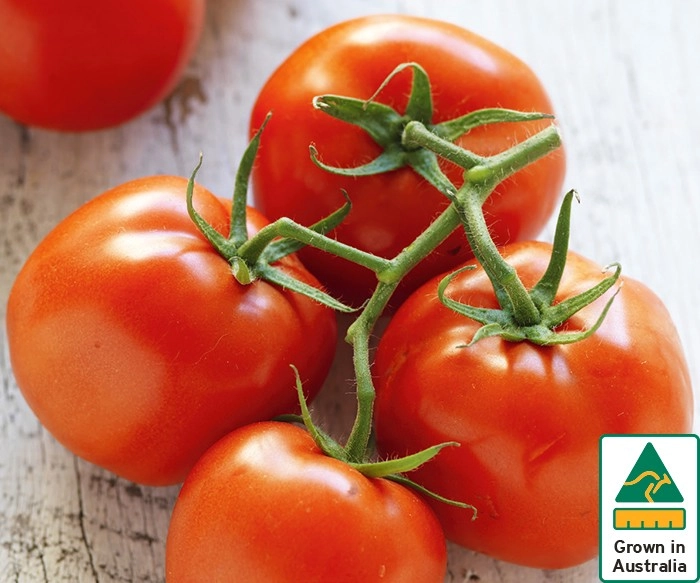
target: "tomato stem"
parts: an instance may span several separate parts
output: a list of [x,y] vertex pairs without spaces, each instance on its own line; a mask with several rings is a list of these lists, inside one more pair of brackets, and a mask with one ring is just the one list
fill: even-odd
[[[491,238],[483,216],[482,204],[500,181],[535,160],[547,154],[559,146],[559,133],[553,126],[542,131],[520,144],[495,157],[478,159],[484,177],[490,172],[501,179],[486,180],[476,183],[466,182],[459,190],[455,190],[455,200],[407,247],[390,261],[388,267],[376,272],[378,283],[373,294],[358,317],[348,328],[346,339],[352,346],[356,380],[357,412],[354,424],[345,447],[349,459],[360,459],[365,456],[371,433],[375,394],[369,358],[369,338],[380,316],[385,309],[395,289],[408,272],[429,254],[463,222],[467,231],[472,231],[473,235],[470,239],[476,257],[491,264],[493,279],[499,287],[502,300],[522,317],[526,313],[533,320],[537,321],[541,315],[511,266],[503,260]],[[429,138],[425,141],[432,146],[444,144],[445,140]],[[422,138],[428,135],[419,129],[414,136],[423,144]],[[492,170],[490,165],[492,158],[496,158]]]
[[500,306],[513,314],[513,318],[521,325],[533,325],[539,322],[540,314],[528,292],[517,275],[514,268],[503,259],[489,232],[482,209],[482,204],[491,190],[491,180],[480,183],[467,182],[458,193],[458,210],[468,240],[475,257],[483,267],[491,282]]
[[402,142],[406,148],[414,148],[418,146],[425,148],[458,165],[465,169],[468,169],[483,163],[485,158],[470,151],[464,149],[427,128],[423,123],[416,121],[412,121],[405,125],[402,137]]
[[[441,499],[438,495],[423,490],[402,474],[433,458],[449,442],[398,460],[371,462],[369,448],[373,426],[375,393],[370,356],[371,338],[377,322],[402,279],[461,224],[476,259],[491,281],[500,309],[488,309],[469,306],[448,297],[446,291],[457,272],[447,276],[438,284],[438,297],[449,308],[483,324],[471,342],[494,334],[513,341],[527,340],[544,345],[577,341],[593,333],[602,322],[614,298],[609,299],[594,326],[583,332],[555,332],[554,328],[607,291],[619,278],[620,268],[591,289],[553,306],[567,255],[572,192],[565,196],[557,225],[552,259],[542,279],[530,291],[526,288],[515,270],[501,255],[490,234],[482,206],[499,183],[558,148],[562,140],[557,127],[553,124],[507,150],[492,156],[483,156],[460,147],[452,141],[474,128],[493,123],[529,121],[553,117],[547,114],[488,108],[437,124],[432,123],[433,110],[430,83],[424,70],[414,62],[397,66],[368,101],[333,95],[317,96],[313,102],[315,107],[336,118],[364,129],[382,149],[382,153],[371,162],[352,168],[338,168],[322,163],[315,148],[310,145],[310,157],[320,168],[339,175],[357,177],[389,172],[407,165],[447,197],[451,203],[415,240],[392,259],[386,259],[348,246],[327,235],[334,220],[307,228],[283,217],[260,232],[255,239],[242,243],[239,250],[249,263],[258,264],[276,255],[270,251],[281,236],[285,248],[295,243],[317,247],[375,272],[377,284],[374,292],[346,333],[346,340],[352,347],[356,389],[357,410],[352,428],[343,447],[314,427],[297,379],[303,421],[320,447],[330,455],[344,461],[370,477],[385,476]],[[394,76],[408,69],[413,71],[413,81],[406,111],[402,116],[389,106],[373,101]],[[449,180],[440,167],[439,157],[464,169],[464,182],[459,188]]]
[[509,176],[534,162],[541,157],[561,146],[561,138],[557,126],[550,125],[531,137],[500,153],[484,159],[483,163],[467,169],[465,176],[466,181],[474,184],[481,183],[487,185],[483,193],[482,204],[495,186]]
[[357,410],[353,426],[345,446],[348,458],[358,462],[366,461],[368,452],[368,446],[373,427],[373,412],[376,393],[373,382],[369,353],[370,349],[370,338],[379,317],[385,308],[398,285],[398,281],[394,283],[379,282],[371,297],[360,314],[347,330],[346,341],[353,347],[353,361],[356,385]]
[[404,138],[412,144],[418,144],[465,168],[465,182],[451,200],[459,215],[472,250],[491,282],[501,310],[484,310],[460,304],[446,297],[445,290],[453,275],[443,279],[438,289],[439,298],[449,307],[485,325],[474,336],[472,343],[486,336],[499,335],[511,341],[527,340],[542,345],[560,344],[576,342],[591,335],[600,326],[615,296],[609,299],[594,326],[585,331],[556,333],[554,329],[578,311],[605,293],[619,279],[620,267],[616,264],[614,273],[589,290],[560,302],[557,306],[552,306],[567,258],[571,206],[575,192],[568,193],[563,200],[557,225],[551,261],[541,280],[530,290],[526,289],[513,267],[504,260],[490,235],[483,212],[483,205],[498,183],[560,146],[560,136],[554,124],[507,150],[494,156],[479,158],[461,152],[452,144],[415,121],[406,126]]
[[238,253],[254,264],[262,255],[273,241],[279,237],[287,237],[303,244],[314,247],[365,267],[375,272],[383,270],[390,266],[390,261],[363,251],[332,238],[325,236],[323,231],[318,231],[313,228],[305,227],[286,217],[283,217],[264,227],[246,243],[240,247]]
[[[366,268],[375,273],[377,280],[375,291],[346,331],[346,340],[352,347],[356,389],[357,409],[353,426],[343,447],[313,425],[298,377],[297,382],[303,422],[318,444],[327,454],[349,463],[369,476],[384,475],[405,484],[409,481],[402,474],[437,454],[444,444],[394,462],[370,462],[369,444],[371,440],[375,394],[370,357],[371,338],[377,322],[402,279],[461,225],[477,260],[490,278],[502,310],[473,309],[447,297],[446,290],[454,274],[447,277],[439,284],[438,295],[447,306],[484,324],[479,334],[483,336],[498,334],[513,339],[524,330],[525,338],[600,295],[613,284],[620,270],[595,287],[560,307],[550,306],[564,265],[554,260],[540,283],[532,290],[526,289],[511,266],[503,259],[490,235],[483,212],[483,204],[500,182],[559,147],[561,135],[553,124],[509,149],[494,156],[482,156],[459,147],[451,141],[476,127],[492,123],[528,121],[552,117],[546,114],[498,109],[485,109],[438,124],[432,124],[433,111],[430,84],[426,72],[416,63],[405,63],[397,67],[368,101],[326,94],[313,99],[315,107],[336,118],[361,127],[382,147],[383,153],[369,163],[353,168],[337,168],[322,163],[314,146],[309,146],[312,160],[326,171],[347,176],[367,176],[409,166],[449,199],[450,204],[415,240],[392,259],[383,258],[345,244],[328,235],[348,214],[351,204],[346,194],[346,205],[309,228],[285,217],[272,223],[250,238],[243,232],[245,203],[248,179],[260,136],[258,132],[247,150],[237,175],[230,235],[227,239],[199,220],[193,208],[191,214],[204,233],[231,263],[238,277],[250,282],[257,277],[305,294],[335,308],[347,311],[351,309],[318,289],[297,282],[273,265],[276,260],[308,244]],[[413,70],[413,81],[406,112],[402,115],[390,107],[373,100],[393,77],[407,69]],[[557,230],[557,257],[566,256],[570,202],[567,197]],[[458,188],[443,174],[438,157],[458,165],[464,170],[464,183]],[[191,207],[191,185],[188,202]]]

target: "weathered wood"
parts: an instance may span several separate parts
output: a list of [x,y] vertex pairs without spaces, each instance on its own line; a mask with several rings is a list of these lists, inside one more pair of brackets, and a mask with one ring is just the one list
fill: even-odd
[[[627,274],[645,281],[665,301],[678,326],[689,359],[695,387],[700,380],[700,312],[694,304],[700,299],[696,253],[700,246],[697,225],[700,217],[700,82],[696,62],[700,49],[700,2],[672,0],[660,4],[649,0],[593,0],[586,2],[495,0],[482,3],[428,0],[331,2],[260,0],[254,2],[211,0],[204,38],[179,90],[169,100],[124,127],[88,134],[60,134],[22,127],[0,117],[0,314],[4,324],[6,298],[15,275],[32,249],[57,221],[102,190],[137,176],[160,173],[189,174],[201,150],[206,155],[200,182],[223,196],[231,191],[234,171],[247,139],[248,114],[259,88],[278,63],[306,37],[337,21],[367,13],[399,11],[449,20],[474,30],[516,53],[542,77],[557,110],[570,162],[566,187],[578,189],[582,201],[574,210],[572,248],[604,263],[620,260]],[[164,546],[169,516],[178,488],[147,488],[131,484],[72,456],[48,435],[27,407],[12,378],[4,334],[0,341],[0,582],[34,583],[45,582],[163,582]],[[589,582],[597,580],[597,562],[561,572],[545,572],[508,565],[450,546],[449,583]],[[315,407],[329,430],[342,434],[354,412],[349,348],[341,342],[333,373]],[[551,238],[551,225],[541,236]]]

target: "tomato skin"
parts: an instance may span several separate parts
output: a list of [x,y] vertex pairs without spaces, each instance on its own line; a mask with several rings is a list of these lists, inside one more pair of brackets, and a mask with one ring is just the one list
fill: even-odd
[[115,126],[136,117],[164,98],[174,87],[194,52],[203,27],[206,0],[102,0],[97,4],[91,0],[0,0],[0,14],[4,31],[0,38],[0,110],[21,123],[64,131],[85,131]]
[[[181,482],[198,457],[216,440],[236,427],[298,409],[292,364],[298,368],[311,398],[318,392],[329,369],[335,344],[336,324],[334,312],[311,300],[260,281],[242,287],[231,275],[230,266],[201,235],[187,213],[185,201],[186,179],[157,175],[122,184],[93,199],[63,221],[39,244],[20,272],[10,292],[7,311],[8,344],[13,371],[23,395],[44,426],[72,452],[135,482],[158,485]],[[198,185],[193,196],[196,209],[216,228],[228,235],[229,215],[226,204]],[[309,284],[319,285],[293,255],[278,263],[284,270]],[[249,231],[260,229],[267,222],[255,209],[249,209]]]
[[330,582],[443,582],[446,569],[446,547],[442,531],[433,514],[414,492],[388,480],[367,478],[349,466],[322,453],[305,430],[290,424],[264,422],[235,430],[215,444],[195,466],[185,482],[173,510],[166,547],[166,576],[169,583],[204,581],[261,581],[319,583]]
[[[472,522],[470,512],[431,502],[448,538],[466,547],[514,563],[541,568],[563,568],[586,561],[598,553],[598,445],[601,434],[654,433],[689,433],[692,429],[693,397],[688,369],[676,330],[663,304],[647,287],[631,278],[626,278],[603,324],[593,336],[574,344],[545,347],[488,338],[464,348],[479,325],[445,308],[436,297],[437,279],[428,283],[409,298],[389,324],[379,346],[376,359],[377,386],[376,421],[378,447],[383,455],[397,455],[453,439],[462,447],[446,448],[437,458],[410,474],[413,480],[445,496],[476,505],[479,517]],[[528,242],[504,247],[504,258],[515,267],[526,286],[531,288],[545,269],[551,245]],[[448,288],[448,296],[475,306],[498,307],[487,278],[481,268],[458,275]],[[592,286],[603,277],[599,265],[570,252],[558,300]],[[609,294],[593,303],[563,325],[574,330],[592,326]]]
[[[324,163],[345,168],[366,163],[379,154],[379,147],[364,131],[312,108],[312,97],[325,93],[368,99],[399,63],[413,61],[425,67],[434,88],[434,124],[486,107],[501,107],[527,111],[552,112],[552,104],[532,70],[516,57],[488,41],[453,24],[406,15],[368,16],[340,23],[307,40],[284,61],[264,85],[254,105],[250,125],[251,134],[260,127],[268,111],[273,113],[264,133],[253,176],[254,205],[272,220],[286,215],[308,226],[343,205],[342,189],[346,190],[353,204],[352,212],[333,233],[341,241],[390,259],[416,238],[449,202],[410,168],[374,176],[350,178],[333,175],[316,167],[310,159],[308,146],[313,143]],[[565,156],[561,149],[503,181],[484,207],[498,243],[533,238],[548,220],[560,196],[565,170]],[[369,296],[376,282],[373,273],[308,247],[299,255],[310,270],[336,295],[358,304]],[[456,143],[480,154],[495,154],[534,134],[550,121],[495,125],[474,129]],[[395,297],[396,302],[429,278],[473,257],[459,230],[408,275]],[[411,74],[406,71],[394,79],[376,98],[403,113],[410,89]],[[462,169],[446,163],[444,169],[455,184],[462,183]]]

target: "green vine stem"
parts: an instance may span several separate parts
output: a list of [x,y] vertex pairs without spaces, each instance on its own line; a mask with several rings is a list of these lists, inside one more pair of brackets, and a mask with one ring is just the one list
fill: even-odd
[[[381,139],[396,155],[400,147],[411,153],[410,165],[423,176],[428,172],[425,168],[437,168],[437,155],[464,167],[467,178],[472,171],[476,180],[467,180],[459,190],[451,183],[447,187],[442,177],[436,185],[451,201],[444,211],[409,245],[392,259],[381,258],[349,246],[327,235],[328,229],[315,226],[311,228],[300,225],[288,218],[281,218],[263,229],[239,247],[237,253],[247,265],[257,265],[258,273],[271,245],[290,240],[314,247],[368,268],[376,274],[377,284],[374,292],[346,333],[346,341],[353,347],[353,362],[356,385],[357,410],[354,422],[344,448],[344,458],[351,463],[364,464],[368,461],[368,447],[372,432],[375,395],[370,358],[370,340],[377,322],[402,278],[465,221],[463,205],[468,201],[477,218],[483,203],[499,182],[559,147],[561,140],[557,127],[552,125],[496,156],[484,157],[460,148],[439,134],[457,135],[456,127],[469,129],[483,123],[537,119],[548,117],[541,114],[524,114],[507,110],[488,110],[484,113],[476,112],[443,130],[438,126],[427,127],[422,121],[398,119],[384,106],[375,108],[380,122],[368,115],[372,110],[366,103],[339,97],[326,98],[323,98],[325,111],[350,122],[358,116],[362,125]],[[324,170],[341,174],[365,174],[368,168],[340,169],[330,167],[318,161],[312,148],[311,155]],[[483,229],[474,244],[494,246],[482,217]],[[425,154],[420,160],[434,159],[434,163],[419,170],[412,164],[418,151]],[[389,124],[393,130],[400,126],[400,133],[390,140],[386,136],[393,132],[381,130],[381,123]],[[529,297],[523,288],[524,297],[529,301]],[[498,265],[502,269],[508,269],[507,265]]]
[[[371,434],[375,393],[369,359],[369,339],[378,319],[385,309],[397,285],[410,270],[438,246],[463,220],[462,204],[466,201],[477,201],[484,231],[480,233],[484,246],[490,243],[497,252],[484,221],[480,207],[499,182],[529,164],[559,147],[560,135],[556,126],[549,126],[525,141],[496,156],[488,158],[479,157],[478,166],[481,176],[494,178],[475,182],[466,181],[459,191],[455,190],[455,199],[421,235],[390,262],[390,266],[377,273],[378,283],[372,296],[358,317],[348,328],[346,339],[353,347],[358,412],[346,445],[349,458],[356,459],[365,455]],[[405,127],[412,141],[434,149],[439,156],[445,153],[454,161],[453,144],[420,129],[416,121]],[[469,164],[476,160],[470,156],[459,158]]]
[[[413,121],[405,126],[401,139],[410,141],[413,147],[430,148],[430,152],[466,166],[467,176],[470,170],[477,169],[479,179],[472,182],[467,180],[460,190],[453,185],[450,190],[454,199],[444,211],[409,245],[393,259],[381,258],[346,245],[324,234],[324,229],[304,227],[287,218],[280,219],[267,226],[236,250],[246,264],[259,265],[268,247],[281,237],[292,239],[331,253],[372,270],[377,276],[377,287],[357,318],[348,329],[345,340],[353,347],[353,359],[356,384],[357,411],[354,423],[345,446],[347,459],[360,463],[366,461],[372,429],[375,394],[369,355],[371,334],[398,285],[410,270],[427,256],[465,220],[464,209],[467,200],[476,222],[481,221],[482,228],[473,243],[478,246],[493,246],[492,252],[498,253],[490,237],[481,213],[481,205],[499,182],[531,163],[558,148],[560,144],[560,135],[556,126],[552,125],[506,151],[491,157],[477,156],[462,150],[457,154],[454,144],[426,130],[420,122]],[[498,266],[500,270],[513,270],[502,261]],[[524,296],[528,302],[529,297],[523,287]],[[489,253],[483,252],[480,257],[488,257]],[[259,266],[257,271],[265,273]]]
[[[323,170],[348,176],[363,176],[409,166],[448,198],[448,207],[409,245],[392,259],[379,257],[340,242],[328,234],[350,212],[351,200],[346,196],[346,205],[309,228],[286,218],[278,219],[249,238],[243,229],[248,179],[260,133],[252,140],[237,174],[230,236],[219,235],[198,216],[191,203],[194,173],[188,189],[188,209],[201,230],[232,266],[232,274],[245,286],[260,278],[304,294],[337,309],[352,310],[321,291],[291,279],[274,265],[275,261],[307,244],[374,271],[377,279],[376,289],[346,332],[346,341],[352,346],[358,411],[345,445],[341,445],[314,425],[297,375],[297,388],[303,414],[293,420],[303,422],[321,449],[371,477],[383,476],[414,487],[438,499],[463,506],[468,505],[445,500],[413,483],[404,474],[421,465],[453,443],[440,444],[397,460],[372,462],[369,445],[372,432],[375,395],[370,356],[371,338],[377,323],[402,279],[461,224],[476,258],[490,278],[501,310],[485,310],[458,303],[445,293],[455,273],[444,278],[438,287],[438,296],[447,307],[484,324],[475,338],[498,334],[509,340],[527,340],[544,344],[572,342],[582,338],[551,330],[606,292],[619,278],[620,268],[591,289],[552,306],[566,258],[572,193],[565,197],[559,217],[551,261],[541,281],[531,291],[525,288],[514,269],[502,258],[488,231],[481,207],[500,182],[560,147],[561,139],[557,126],[551,125],[505,151],[492,156],[479,156],[452,143],[455,139],[472,128],[489,123],[514,122],[548,118],[547,114],[496,109],[482,110],[438,124],[432,124],[432,101],[427,73],[415,62],[398,66],[377,92],[404,70],[412,70],[414,79],[406,111],[403,115],[374,100],[376,93],[367,101],[338,96],[318,96],[313,105],[332,116],[363,128],[384,150],[377,159],[356,168],[335,168],[322,163],[315,148],[310,148],[311,157]],[[464,169],[464,182],[459,188],[450,182],[437,164],[440,157]],[[613,299],[609,300],[594,329],[577,334],[590,334],[600,325]]]

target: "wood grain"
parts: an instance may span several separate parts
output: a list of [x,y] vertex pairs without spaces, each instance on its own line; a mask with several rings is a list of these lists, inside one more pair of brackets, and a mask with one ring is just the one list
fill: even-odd
[[[234,171],[246,141],[248,114],[259,88],[278,63],[304,39],[334,22],[368,13],[397,11],[449,20],[478,32],[512,51],[531,65],[546,85],[555,104],[570,160],[566,187],[578,189],[582,200],[574,212],[572,248],[603,263],[620,261],[627,274],[645,281],[666,303],[677,324],[690,362],[694,387],[700,380],[700,327],[698,262],[700,206],[700,79],[698,72],[700,3],[689,0],[669,0],[661,5],[651,0],[594,0],[587,2],[496,0],[487,1],[363,0],[340,2],[297,0],[210,0],[205,35],[181,85],[169,99],[137,120],[116,129],[86,134],[61,134],[23,127],[0,117],[0,314],[4,323],[6,299],[14,277],[31,250],[56,222],[99,192],[131,178],[158,173],[189,174],[201,150],[206,155],[200,182],[223,196],[231,191]],[[122,480],[71,455],[44,431],[24,402],[12,376],[4,334],[0,341],[0,583],[69,583],[164,582],[164,546],[169,515],[179,488],[146,488]],[[572,583],[598,580],[595,560],[571,570],[547,572],[516,567],[450,546],[449,583]],[[329,430],[342,435],[353,413],[348,348],[341,342],[331,377],[315,408]],[[540,237],[551,238],[551,225]]]

